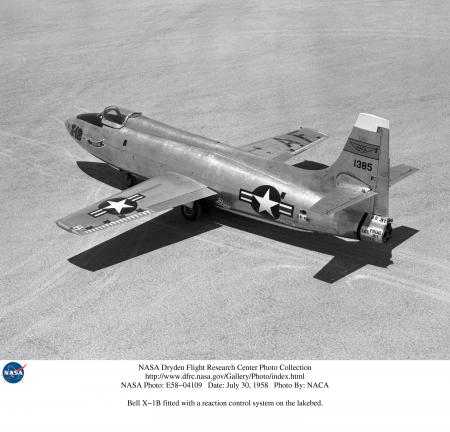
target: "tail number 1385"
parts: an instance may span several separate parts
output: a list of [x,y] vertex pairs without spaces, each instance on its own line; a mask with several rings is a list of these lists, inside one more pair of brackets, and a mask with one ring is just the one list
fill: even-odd
[[354,162],[354,167],[358,168],[363,170],[372,171],[373,168],[372,163],[370,163],[355,159]]

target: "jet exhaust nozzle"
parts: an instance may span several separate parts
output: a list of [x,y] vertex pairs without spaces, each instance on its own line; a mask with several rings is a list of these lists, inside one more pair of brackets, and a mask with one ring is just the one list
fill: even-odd
[[392,219],[388,217],[383,217],[378,215],[366,213],[363,217],[358,227],[357,236],[359,240],[364,241],[373,242],[381,244],[385,244],[389,241],[392,236]]

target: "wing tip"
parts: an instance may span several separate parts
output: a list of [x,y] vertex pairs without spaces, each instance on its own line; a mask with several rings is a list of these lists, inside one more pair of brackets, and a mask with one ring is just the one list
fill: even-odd
[[391,174],[389,180],[389,186],[392,186],[419,171],[420,171],[420,169],[406,164],[402,164],[391,167]]
[[55,224],[62,229],[70,233],[80,235],[80,233],[72,229],[74,228],[66,224],[62,219],[59,220],[55,221]]

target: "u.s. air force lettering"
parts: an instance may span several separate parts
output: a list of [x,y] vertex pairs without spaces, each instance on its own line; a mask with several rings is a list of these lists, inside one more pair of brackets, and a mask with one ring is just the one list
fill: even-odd
[[285,203],[281,201],[281,196],[277,189],[268,185],[263,185],[258,187],[252,192],[240,188],[239,199],[250,204],[255,212],[264,215],[268,216],[274,219],[278,219],[281,214],[292,217],[294,208],[292,205]]

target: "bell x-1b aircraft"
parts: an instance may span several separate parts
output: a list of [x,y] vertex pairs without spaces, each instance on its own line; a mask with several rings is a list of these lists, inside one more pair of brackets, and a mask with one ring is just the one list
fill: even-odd
[[[55,222],[62,228],[72,233],[83,235],[138,218],[180,206],[183,216],[192,221],[200,216],[202,207],[208,203],[224,210],[262,221],[304,231],[313,231],[376,243],[387,243],[392,234],[391,219],[389,215],[389,187],[417,170],[404,164],[390,168],[389,153],[389,120],[368,114],[360,114],[338,159],[329,167],[324,165],[319,169],[306,169],[297,167],[298,155],[326,138],[325,134],[307,128],[303,128],[238,148],[166,125],[126,109],[111,106],[98,113],[85,113],[66,121],[66,127],[76,142],[97,158],[125,173],[129,188],[104,199]],[[143,182],[133,186],[134,176],[145,178]]]

